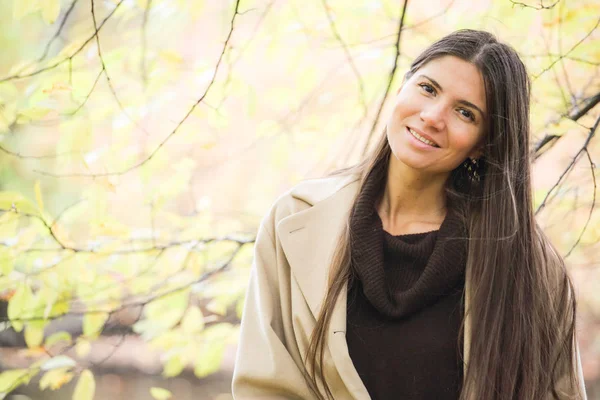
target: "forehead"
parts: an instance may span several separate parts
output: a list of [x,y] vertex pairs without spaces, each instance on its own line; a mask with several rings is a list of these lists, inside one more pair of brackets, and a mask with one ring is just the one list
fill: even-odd
[[453,56],[444,56],[430,61],[417,70],[413,76],[419,80],[421,75],[425,75],[435,80],[442,87],[443,93],[452,97],[458,100],[466,100],[478,106],[481,110],[485,111],[486,102],[485,87],[482,74],[474,64]]

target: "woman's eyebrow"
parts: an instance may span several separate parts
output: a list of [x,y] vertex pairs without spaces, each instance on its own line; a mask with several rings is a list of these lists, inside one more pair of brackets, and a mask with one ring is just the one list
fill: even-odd
[[[472,103],[466,100],[458,100],[459,103],[476,110],[482,115],[480,116],[484,116],[484,113],[479,107]],[[441,86],[437,81],[430,77],[424,74],[420,74],[420,76],[425,78],[429,80],[440,92],[444,92]]]

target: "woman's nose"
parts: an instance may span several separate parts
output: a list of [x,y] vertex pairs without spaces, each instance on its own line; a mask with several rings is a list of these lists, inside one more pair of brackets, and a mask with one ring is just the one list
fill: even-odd
[[442,130],[445,126],[445,110],[440,103],[436,105],[432,105],[423,109],[420,114],[421,120],[428,125],[438,130]]

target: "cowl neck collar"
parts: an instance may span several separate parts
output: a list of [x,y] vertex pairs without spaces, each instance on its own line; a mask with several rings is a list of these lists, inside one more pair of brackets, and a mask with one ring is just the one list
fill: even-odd
[[[438,230],[422,233],[394,236],[384,231],[381,220],[376,209],[376,201],[383,191],[388,163],[381,162],[370,174],[356,200],[356,204],[350,219],[351,249],[352,270],[361,283],[363,293],[372,305],[383,315],[393,318],[400,318],[411,314],[433,303],[440,298],[450,293],[464,278],[467,248],[466,231],[460,217],[449,207],[445,218]],[[395,258],[427,264],[411,286],[402,290],[392,290],[386,277],[385,252],[395,252]],[[403,268],[407,265],[393,265],[392,268]]]

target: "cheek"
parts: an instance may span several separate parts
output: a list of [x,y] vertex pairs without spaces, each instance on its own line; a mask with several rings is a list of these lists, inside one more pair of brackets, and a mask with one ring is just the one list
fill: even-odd
[[400,93],[396,98],[396,100],[392,114],[391,113],[392,118],[392,122],[398,123],[402,121],[402,119],[414,114],[418,111],[419,107],[418,99],[408,96],[404,93]]
[[465,126],[464,123],[459,122],[452,127],[453,134],[451,135],[452,141],[451,146],[457,151],[463,153],[467,153],[471,151],[477,144],[480,136],[480,132],[478,128],[469,126]]

